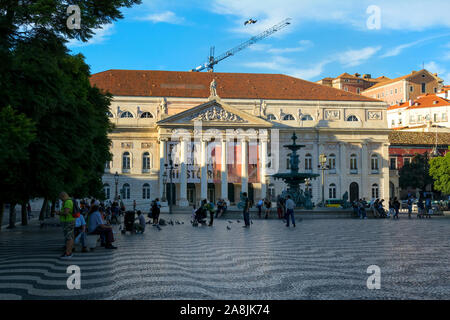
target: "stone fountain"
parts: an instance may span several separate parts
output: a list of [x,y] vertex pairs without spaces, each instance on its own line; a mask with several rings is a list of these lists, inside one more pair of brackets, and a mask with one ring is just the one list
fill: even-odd
[[297,137],[294,131],[292,136],[293,144],[283,146],[291,150],[290,159],[290,173],[278,173],[271,176],[277,179],[282,179],[288,186],[287,190],[283,191],[282,196],[285,197],[289,194],[295,203],[296,203],[297,207],[303,207],[306,209],[312,209],[311,195],[308,190],[304,192],[300,188],[300,184],[304,184],[306,179],[314,179],[319,176],[319,174],[309,173],[303,173],[299,172],[299,156],[296,151],[306,146],[304,145],[297,145],[296,143]]

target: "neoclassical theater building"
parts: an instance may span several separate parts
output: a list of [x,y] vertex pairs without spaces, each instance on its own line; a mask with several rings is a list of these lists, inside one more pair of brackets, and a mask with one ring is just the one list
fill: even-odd
[[[222,197],[233,206],[238,202],[240,191],[247,191],[250,198],[256,200],[268,196],[273,199],[285,189],[284,182],[272,179],[271,174],[289,171],[289,150],[282,146],[292,143],[291,136],[295,132],[298,138],[297,143],[305,146],[299,151],[300,171],[322,174],[319,165],[319,155],[324,154],[327,158],[327,168],[324,172],[324,199],[340,199],[347,191],[351,200],[358,198],[389,198],[388,136],[389,132],[386,115],[387,104],[381,101],[280,74],[207,73],[160,71],[109,70],[92,75],[91,84],[113,95],[109,116],[115,128],[110,135],[113,160],[105,165],[104,182],[106,197],[112,201],[117,193],[121,194],[126,205],[131,205],[135,199],[139,207],[147,208],[151,199],[164,197],[176,205],[184,207],[196,204],[204,197],[215,202]],[[322,201],[322,178],[316,178],[309,185],[315,203]]]

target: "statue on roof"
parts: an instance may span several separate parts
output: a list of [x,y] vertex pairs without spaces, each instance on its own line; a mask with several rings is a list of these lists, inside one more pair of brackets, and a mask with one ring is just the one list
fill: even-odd
[[267,105],[265,100],[261,100],[261,114],[264,118],[266,116],[267,106]]
[[217,97],[217,83],[215,79],[213,79],[213,80],[210,84],[210,97]]
[[161,100],[160,105],[160,110],[159,110],[161,114],[168,114],[167,101],[165,97]]

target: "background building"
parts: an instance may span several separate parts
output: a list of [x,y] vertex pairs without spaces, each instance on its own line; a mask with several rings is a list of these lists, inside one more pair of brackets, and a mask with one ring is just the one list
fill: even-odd
[[[129,205],[136,199],[138,205],[147,207],[150,199],[167,195],[171,189],[175,194],[173,202],[181,207],[193,204],[206,197],[213,201],[223,197],[233,205],[239,201],[239,191],[248,191],[251,198],[256,200],[267,195],[276,196],[286,187],[282,181],[273,181],[268,175],[289,170],[288,151],[283,145],[288,144],[294,130],[299,138],[298,143],[305,145],[300,151],[300,171],[319,173],[319,154],[327,154],[330,169],[325,172],[325,199],[336,199],[348,192],[351,198],[387,198],[389,194],[388,137],[386,103],[373,99],[283,75],[273,74],[206,73],[155,71],[110,70],[92,75],[91,83],[114,96],[109,115],[116,128],[111,133],[113,160],[106,165],[104,180],[107,197],[113,200],[115,192],[114,172],[119,174],[118,190],[123,190],[125,203]],[[313,202],[321,201],[321,179],[315,179],[311,185]],[[172,184],[164,179],[164,167],[169,161],[170,156],[176,166],[172,172]]]

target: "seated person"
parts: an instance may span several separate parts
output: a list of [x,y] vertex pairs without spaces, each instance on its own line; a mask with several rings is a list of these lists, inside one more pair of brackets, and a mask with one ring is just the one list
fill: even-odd
[[144,233],[146,224],[145,218],[143,213],[139,210],[137,211],[139,223],[135,223],[135,227],[136,233]]
[[102,247],[103,245],[108,249],[118,249],[114,246],[112,244],[114,241],[113,231],[111,226],[105,224],[105,223],[101,216],[98,205],[94,205],[92,209],[92,213],[88,217],[88,230],[89,234],[99,234],[102,239]]
[[88,252],[86,244],[86,223],[84,218],[83,215],[81,215],[75,220],[74,237],[76,240],[79,235],[80,235],[80,242],[82,246],[82,252]]

